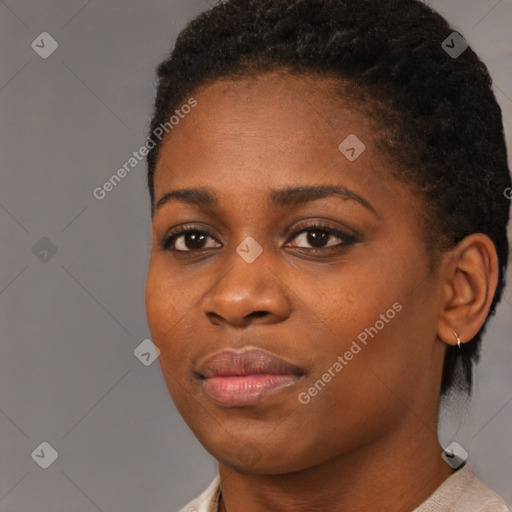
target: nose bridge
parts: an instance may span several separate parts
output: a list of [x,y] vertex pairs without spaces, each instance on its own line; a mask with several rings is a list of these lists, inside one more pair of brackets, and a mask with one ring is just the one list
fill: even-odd
[[262,302],[262,293],[269,283],[267,273],[272,274],[267,265],[269,265],[269,259],[262,249],[259,255],[252,241],[245,239],[232,253],[227,260],[222,276],[217,283],[215,287],[214,292],[223,300],[231,301],[233,306],[247,300]]

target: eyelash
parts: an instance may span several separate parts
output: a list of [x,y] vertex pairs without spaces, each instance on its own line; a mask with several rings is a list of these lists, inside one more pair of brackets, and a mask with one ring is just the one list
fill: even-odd
[[[315,223],[298,228],[286,242],[288,243],[302,233],[306,233],[316,231],[322,231],[326,233],[330,236],[335,236],[343,241],[333,246],[329,246],[314,248],[296,247],[297,249],[304,250],[310,253],[322,252],[322,253],[338,251],[347,246],[352,245],[357,242],[357,237],[353,235],[349,235],[327,225],[319,223]],[[191,233],[202,235],[206,235],[214,240],[218,243],[207,231],[193,226],[187,226],[174,229],[160,240],[160,246],[162,250],[169,251],[180,254],[203,253],[213,248],[201,249],[193,249],[185,251],[173,248],[174,242],[181,236]]]

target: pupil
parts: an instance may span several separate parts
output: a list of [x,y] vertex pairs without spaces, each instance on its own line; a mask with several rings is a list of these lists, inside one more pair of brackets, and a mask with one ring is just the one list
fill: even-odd
[[205,235],[201,233],[189,233],[185,235],[185,244],[188,248],[192,248],[192,249],[196,248],[201,248],[203,241],[204,243]]
[[314,231],[310,231],[308,234],[308,243],[313,246],[322,246],[323,243],[328,239],[329,235],[327,232],[320,230],[316,230]]

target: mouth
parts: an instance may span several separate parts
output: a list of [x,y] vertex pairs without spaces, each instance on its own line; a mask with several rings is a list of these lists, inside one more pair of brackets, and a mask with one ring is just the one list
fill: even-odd
[[219,405],[230,407],[235,407],[255,405],[268,397],[286,389],[293,385],[304,376],[305,372],[300,368],[269,353],[258,349],[248,349],[241,351],[225,350],[210,357],[201,365],[197,374],[202,383],[205,394],[212,400]]

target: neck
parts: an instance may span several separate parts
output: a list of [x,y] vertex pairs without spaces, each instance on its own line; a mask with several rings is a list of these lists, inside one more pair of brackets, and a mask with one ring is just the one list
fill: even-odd
[[332,458],[314,467],[286,474],[252,474],[242,473],[223,464],[219,464],[222,492],[221,512],[292,512],[308,512],[312,510],[322,510],[326,512],[385,510],[411,512],[433,493],[454,471],[441,458],[442,449],[437,440],[436,422],[428,428],[411,414],[411,420],[399,430],[373,443]]

